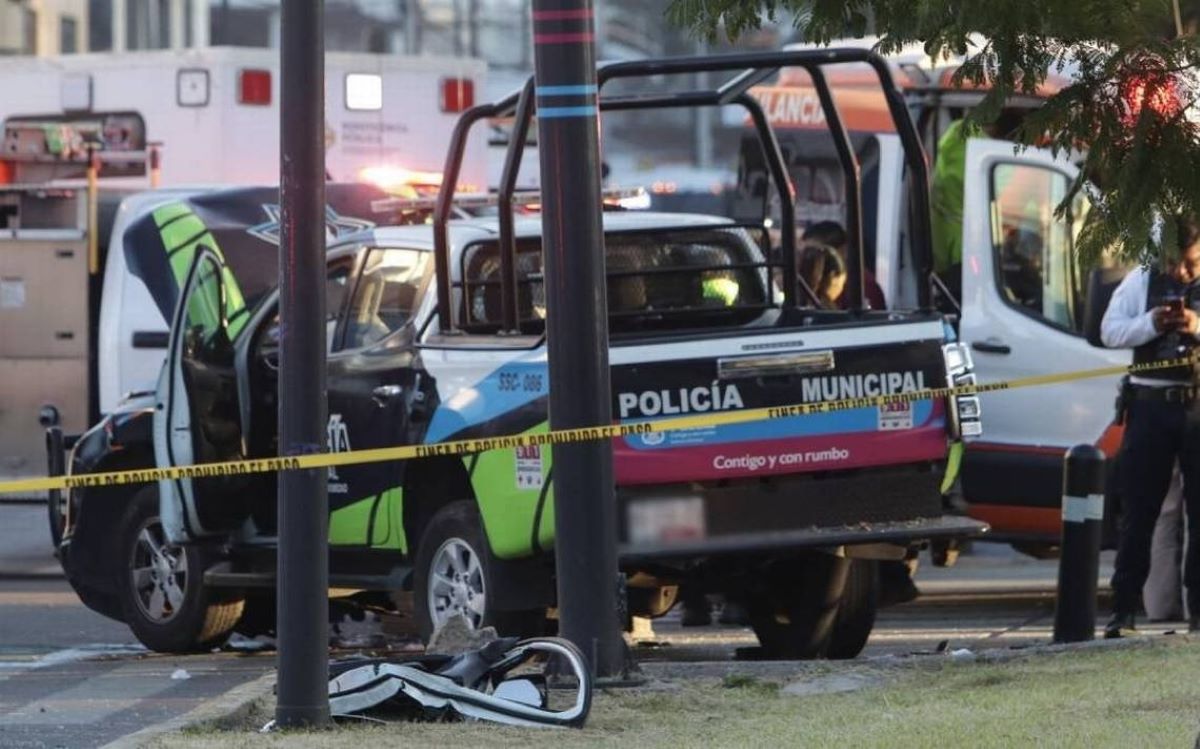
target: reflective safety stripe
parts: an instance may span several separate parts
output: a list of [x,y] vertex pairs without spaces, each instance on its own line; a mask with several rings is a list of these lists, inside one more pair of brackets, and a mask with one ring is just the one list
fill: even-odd
[[1084,497],[1064,495],[1062,506],[1062,515],[1064,522],[1080,523],[1090,520],[1101,521],[1104,515],[1104,496],[1100,494],[1092,494]]
[[159,227],[160,235],[169,254],[170,253],[209,233],[207,227],[199,217],[193,214],[185,214]]
[[200,218],[183,201],[165,205],[154,210],[153,216],[166,252],[171,269],[177,284],[181,289],[198,249],[202,246],[214,252],[220,259],[224,268],[222,275],[224,303],[224,314],[229,340],[236,339],[250,317],[243,295],[233,273],[225,263],[225,258],[215,238]]
[[190,209],[182,202],[178,202],[165,205],[155,209],[153,215],[156,225],[161,228],[165,224],[178,217],[190,213]]

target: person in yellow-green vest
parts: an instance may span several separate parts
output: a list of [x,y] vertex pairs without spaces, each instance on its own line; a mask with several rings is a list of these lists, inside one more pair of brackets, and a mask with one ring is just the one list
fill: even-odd
[[939,139],[931,186],[931,203],[934,270],[945,279],[952,268],[961,263],[962,253],[964,183],[966,150],[968,138],[983,136],[979,126],[964,120],[957,120],[950,125]]
[[939,139],[931,183],[931,209],[934,270],[946,283],[956,297],[960,296],[963,229],[963,210],[966,154],[968,139],[973,138],[1010,138],[1018,128],[1020,112],[1004,110],[995,122],[982,127],[965,119],[956,120],[947,127]]

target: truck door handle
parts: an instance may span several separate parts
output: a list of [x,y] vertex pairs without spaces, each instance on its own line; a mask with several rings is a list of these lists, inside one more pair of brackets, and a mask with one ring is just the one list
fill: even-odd
[[169,333],[165,331],[149,331],[141,330],[132,332],[132,346],[136,349],[166,349],[169,344]]
[[1011,347],[995,339],[991,339],[983,341],[976,341],[971,344],[973,349],[984,353],[1003,354],[1007,355],[1011,353]]
[[392,384],[390,385],[384,385],[376,387],[372,392],[372,398],[377,405],[382,408],[390,401],[403,393],[403,388],[399,385]]

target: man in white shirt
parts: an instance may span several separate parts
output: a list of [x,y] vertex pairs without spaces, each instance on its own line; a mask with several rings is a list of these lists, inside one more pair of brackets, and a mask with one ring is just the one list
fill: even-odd
[[1134,349],[1134,364],[1149,367],[1142,373],[1131,376],[1132,392],[1121,451],[1122,508],[1119,546],[1112,583],[1114,591],[1114,614],[1105,631],[1106,638],[1117,638],[1135,630],[1135,618],[1149,570],[1152,535],[1177,458],[1183,475],[1189,540],[1184,576],[1189,598],[1189,631],[1200,631],[1200,362],[1165,368],[1154,365],[1200,354],[1200,231],[1200,223],[1193,216],[1177,220],[1179,251],[1166,270],[1139,268],[1131,272],[1115,290],[1101,324],[1101,338],[1107,347]]

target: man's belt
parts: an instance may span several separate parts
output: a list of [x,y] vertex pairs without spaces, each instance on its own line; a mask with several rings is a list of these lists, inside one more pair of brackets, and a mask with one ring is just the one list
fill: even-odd
[[1158,387],[1135,384],[1132,388],[1133,397],[1137,400],[1151,400],[1172,403],[1189,404],[1200,399],[1200,387],[1192,385],[1168,386],[1162,386]]

